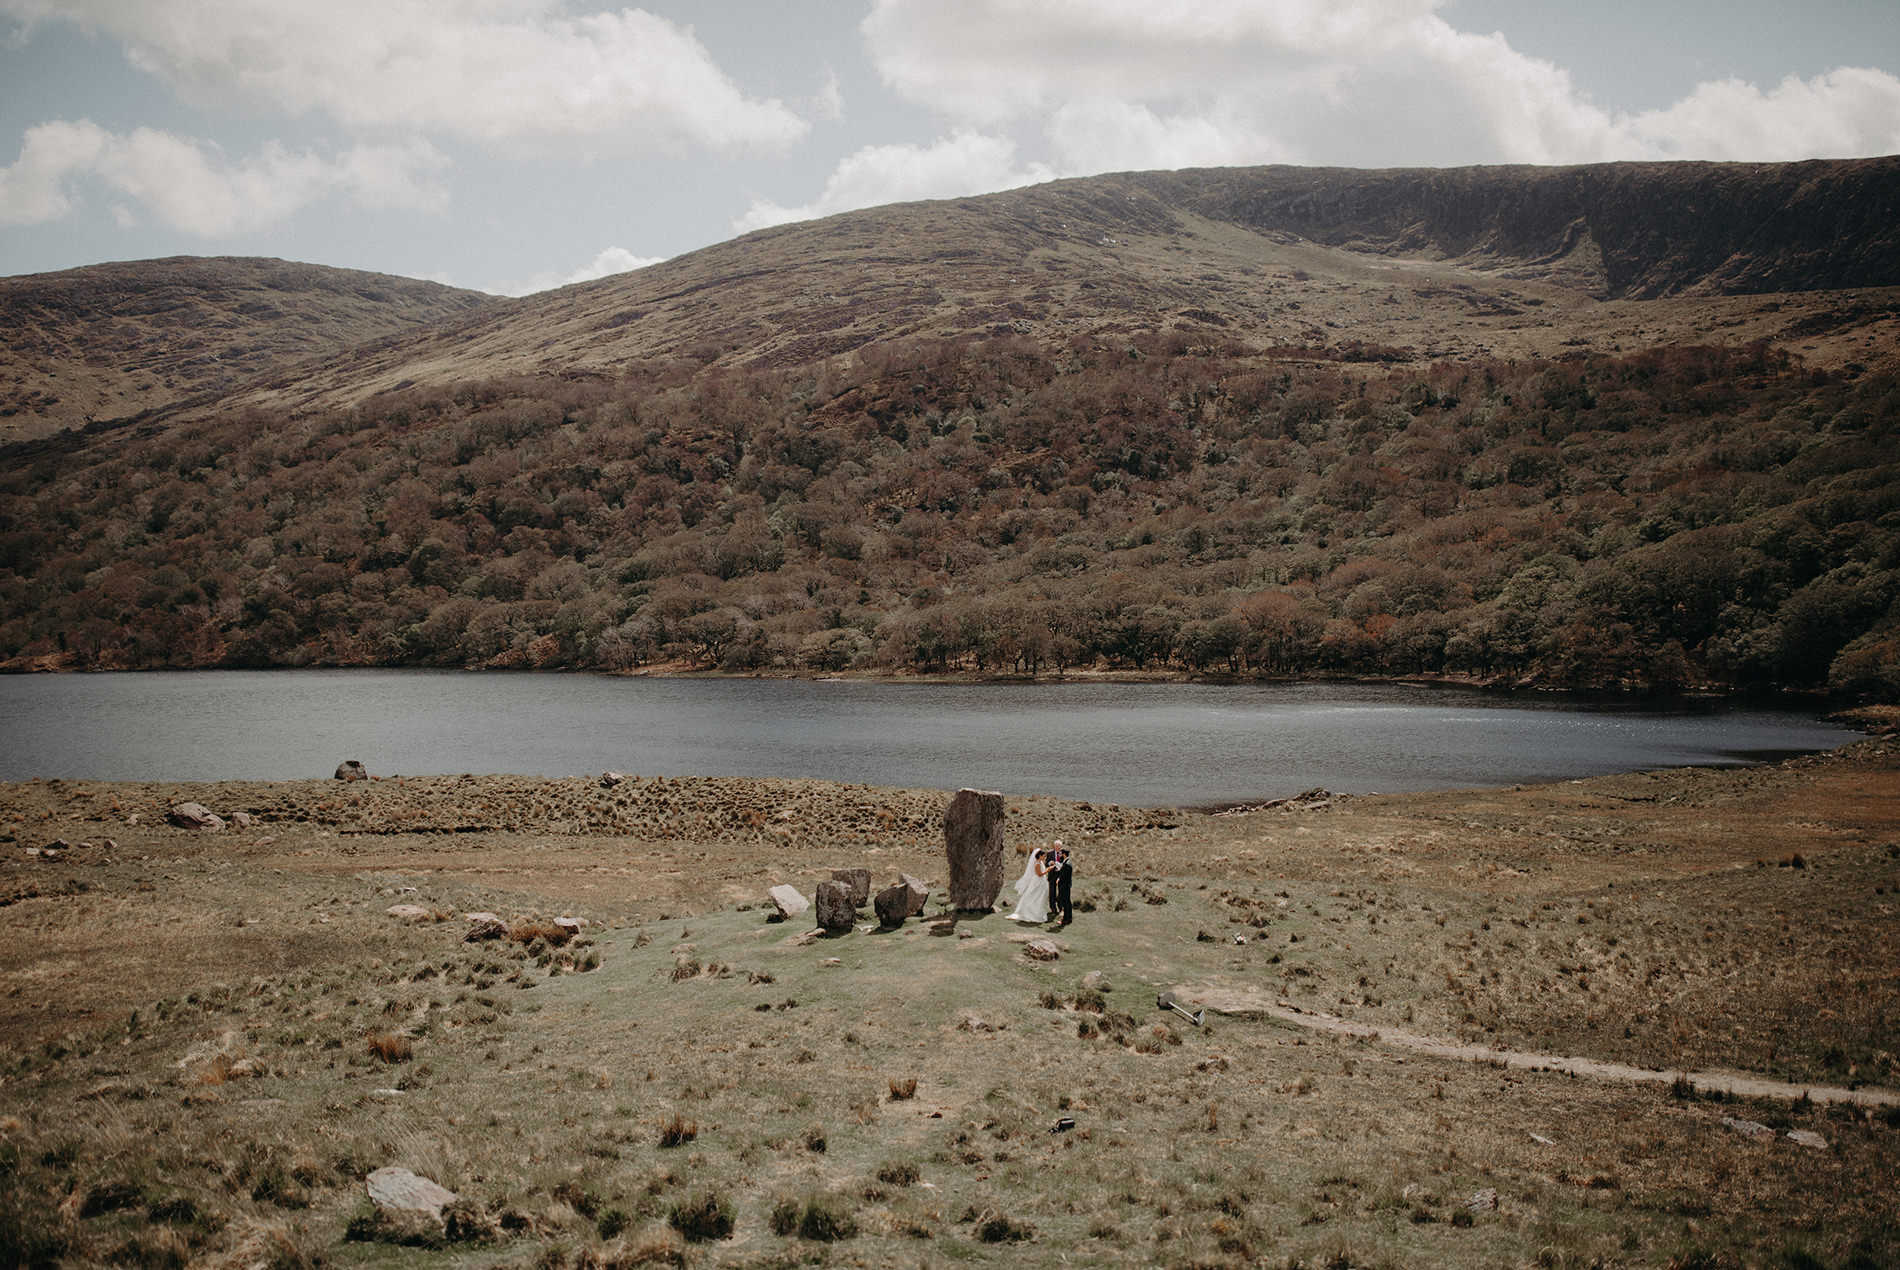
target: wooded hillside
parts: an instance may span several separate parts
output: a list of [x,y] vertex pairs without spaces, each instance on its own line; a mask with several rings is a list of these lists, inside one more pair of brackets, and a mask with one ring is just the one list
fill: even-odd
[[855,668],[1043,674],[1091,666],[1231,675],[1458,674],[1573,687],[1819,687],[1896,697],[1900,682],[1900,388],[1889,371],[1813,370],[1772,349],[1681,348],[1531,362],[1403,363],[1372,347],[1261,352],[1217,336],[1179,334],[1040,344],[1023,338],[897,342],[794,370],[733,370],[685,360],[646,363],[618,376],[525,377],[380,395],[362,406],[293,419],[249,410],[91,446],[74,439],[10,457],[0,489],[0,658],[83,667],[348,664],[627,668],[662,659],[736,671],[831,672]]

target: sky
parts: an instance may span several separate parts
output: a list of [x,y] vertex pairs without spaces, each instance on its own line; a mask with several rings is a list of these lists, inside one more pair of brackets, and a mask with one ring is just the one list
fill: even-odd
[[1900,0],[1060,0],[650,0],[639,8],[581,0],[0,0],[0,277],[174,254],[272,256],[519,294],[641,266],[764,227],[889,202],[962,196],[1100,172],[1270,163],[1370,167],[1672,159],[1784,160],[1900,154]]

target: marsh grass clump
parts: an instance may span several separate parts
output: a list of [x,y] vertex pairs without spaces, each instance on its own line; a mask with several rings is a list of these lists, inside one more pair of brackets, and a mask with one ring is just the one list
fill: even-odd
[[698,1243],[710,1242],[730,1237],[734,1228],[734,1207],[728,1199],[717,1191],[709,1191],[674,1204],[668,1213],[668,1223],[689,1242]]
[[921,1173],[915,1164],[908,1161],[887,1161],[878,1168],[875,1175],[878,1181],[891,1185],[906,1187],[914,1185],[921,1179]]
[[795,1232],[802,1238],[816,1242],[834,1242],[855,1238],[859,1232],[859,1225],[852,1213],[842,1200],[833,1196],[814,1196],[807,1199],[798,1218]]
[[1025,1222],[1017,1221],[1001,1213],[991,1212],[979,1218],[973,1230],[979,1240],[985,1243],[1025,1242],[1033,1239],[1036,1233],[1034,1227]]
[[662,1148],[675,1148],[695,1140],[698,1134],[698,1124],[676,1114],[662,1124],[657,1144]]
[[917,1090],[918,1082],[916,1076],[901,1078],[889,1078],[887,1084],[890,1100],[895,1101],[902,1101],[914,1098]]

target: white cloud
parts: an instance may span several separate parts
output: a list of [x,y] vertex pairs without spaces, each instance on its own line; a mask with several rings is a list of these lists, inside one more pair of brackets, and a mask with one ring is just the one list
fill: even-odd
[[549,272],[535,274],[525,283],[511,287],[498,288],[496,293],[517,296],[524,295],[640,269],[662,262],[667,257],[648,257],[638,256],[623,247],[610,246],[598,253],[591,262],[565,275]]
[[[357,147],[330,159],[268,143],[257,155],[237,163],[228,162],[216,145],[147,128],[120,135],[83,120],[45,122],[25,132],[18,161],[0,172],[0,225],[28,225],[60,218],[73,210],[72,184],[88,176],[142,203],[158,220],[173,229],[205,237],[253,232],[333,193],[346,193],[365,207],[440,211],[447,197],[426,175],[445,161],[425,143]],[[122,204],[113,210],[122,227],[136,220]]]
[[841,160],[818,199],[800,208],[755,199],[748,212],[734,222],[734,228],[741,232],[894,202],[946,198],[1018,187],[1051,179],[1056,174],[1043,164],[1017,165],[1014,143],[1006,138],[964,130],[925,148],[909,144],[868,146]]
[[1772,159],[1880,154],[1900,150],[1900,79],[1881,71],[1843,69],[1807,82],[1790,80],[1767,94],[1743,83],[1706,84],[1667,110],[1613,116],[1578,92],[1562,68],[1513,50],[1502,36],[1456,32],[1438,13],[1445,0],[960,0],[875,0],[861,28],[867,50],[888,85],[901,96],[976,128],[1039,129],[1055,168],[1066,174],[1208,164],[1294,163],[1366,166],[1590,162],[1629,158]]
[[723,147],[788,145],[803,135],[809,125],[778,101],[748,99],[688,30],[640,9],[569,16],[560,0],[53,0],[0,0],[0,11],[32,25],[64,21],[120,39],[132,60],[197,105],[296,114],[322,112],[352,131],[403,136],[429,135],[470,140],[508,154],[615,153],[693,142]]
[[1625,147],[1659,158],[1696,158],[1716,160],[1788,160],[1856,157],[1900,153],[1900,79],[1879,70],[1844,68],[1804,81],[1791,76],[1769,92],[1735,79],[1700,84],[1691,95],[1667,108],[1618,121]]

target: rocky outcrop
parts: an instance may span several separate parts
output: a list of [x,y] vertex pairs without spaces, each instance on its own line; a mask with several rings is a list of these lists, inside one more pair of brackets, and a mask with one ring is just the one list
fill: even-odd
[[335,779],[348,782],[367,780],[369,776],[364,765],[359,760],[346,760],[338,766],[334,774]]
[[173,826],[198,831],[218,831],[225,828],[225,821],[197,802],[184,802],[170,808],[167,819]]

